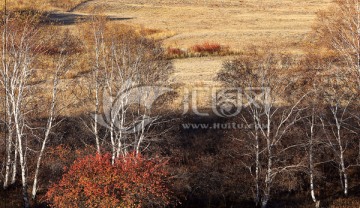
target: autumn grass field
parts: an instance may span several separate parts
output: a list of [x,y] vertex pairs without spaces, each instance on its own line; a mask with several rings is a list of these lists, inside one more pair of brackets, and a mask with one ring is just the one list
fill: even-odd
[[[227,48],[233,53],[246,53],[250,47],[272,44],[284,52],[297,53],[303,53],[302,48],[306,35],[311,29],[318,10],[327,8],[331,4],[331,0],[300,1],[286,0],[242,0],[238,1],[230,0],[179,1],[161,0],[154,1],[136,0],[125,1],[121,0],[93,0],[85,3],[75,9],[75,13],[87,14],[95,12],[110,16],[127,19],[121,23],[156,31],[151,37],[162,40],[165,48],[170,48],[177,51],[188,51],[197,44],[210,43],[216,43]],[[211,99],[207,94],[206,89],[221,85],[215,79],[217,73],[221,70],[223,61],[231,59],[235,56],[231,54],[227,56],[219,56],[182,58],[174,60],[175,71],[169,81],[184,86],[179,92],[180,100],[174,102],[173,109],[181,108],[181,99],[184,89],[196,88],[200,90],[205,89],[202,95],[200,105],[206,107]]]
[[[159,0],[148,1],[144,0],[71,0],[63,1],[37,0],[31,4],[26,1],[21,2],[9,0],[10,7],[15,6],[22,8],[28,7],[58,14],[63,17],[66,24],[58,26],[64,29],[68,29],[74,34],[79,35],[81,24],[73,24],[80,15],[86,16],[94,14],[109,16],[115,19],[114,23],[121,27],[125,25],[133,28],[150,38],[162,41],[165,49],[179,53],[186,53],[185,56],[174,57],[174,72],[171,76],[169,82],[174,84],[178,84],[186,88],[203,88],[216,87],[221,84],[215,80],[217,74],[221,69],[224,61],[233,59],[238,54],[247,53],[253,47],[261,46],[268,44],[275,46],[282,52],[297,53],[303,53],[303,47],[307,33],[312,29],[317,12],[330,6],[331,0],[302,1],[298,0],[263,0],[259,1],[251,0],[211,0],[195,1],[185,0],[181,1]],[[218,45],[226,49],[225,53],[215,53],[210,56],[191,52],[193,48],[208,43]],[[69,71],[66,75],[68,81],[85,73],[88,69],[78,66],[76,70]],[[173,104],[176,109],[181,105],[180,101]]]
[[258,1],[252,0],[232,1],[234,0],[175,1],[177,2],[167,0],[159,1],[136,1],[132,0],[128,1],[120,0],[92,0],[78,8],[75,12],[80,12],[84,13],[96,10],[103,12],[104,14],[130,18],[126,23],[144,26],[148,28],[167,30],[175,33],[173,36],[165,40],[165,45],[182,48],[187,48],[199,43],[207,41],[217,42],[221,44],[227,45],[234,50],[242,51],[245,47],[253,44],[258,45],[264,42],[275,42],[279,45],[286,46],[287,50],[299,50],[298,44],[303,39],[305,34],[310,31],[316,12],[329,6],[331,0],[299,1],[301,0],[264,0]]
[[[311,29],[317,12],[330,6],[332,0],[315,0],[311,1],[291,0],[201,0],[194,1],[186,0],[179,1],[161,0],[154,0],[150,1],[142,0],[92,0],[88,1],[82,0],[69,0],[60,2],[47,0],[38,0],[30,4],[25,0],[22,5],[27,6],[42,5],[35,8],[47,11],[66,12],[67,15],[73,14],[88,15],[95,13],[118,18],[120,22],[138,28],[146,28],[149,37],[164,41],[164,48],[172,48],[187,51],[196,44],[211,43],[216,43],[236,53],[243,53],[247,51],[249,46],[261,46],[267,43],[273,44],[281,50],[293,53],[302,53],[302,47],[306,35]],[[205,58],[194,58],[175,60],[175,72],[172,79],[187,85],[203,86],[205,82],[216,85],[218,83],[212,83],[216,74],[220,69],[223,61],[229,58],[222,56],[218,58],[213,58],[209,61]],[[77,31],[77,25],[67,25],[72,31]],[[19,1],[10,1],[10,5],[19,4]]]
[[[231,0],[211,0],[195,1],[185,0],[181,1],[159,0],[148,1],[144,0],[92,0],[78,7],[74,12],[83,13],[90,13],[94,11],[107,15],[130,19],[122,21],[122,23],[162,31],[152,36],[163,40],[165,47],[169,47],[186,50],[197,44],[201,44],[206,42],[215,43],[228,47],[232,51],[238,53],[246,52],[249,46],[260,46],[266,43],[274,43],[283,51],[294,53],[302,53],[302,44],[306,35],[311,29],[317,11],[327,8],[331,4],[331,0],[316,0],[312,1],[290,0],[241,0],[237,1]],[[222,62],[230,57],[222,57],[216,58],[198,58],[180,59],[175,61],[175,72],[172,79],[187,85],[196,86],[214,85],[218,83],[213,83],[215,75],[221,68]]]

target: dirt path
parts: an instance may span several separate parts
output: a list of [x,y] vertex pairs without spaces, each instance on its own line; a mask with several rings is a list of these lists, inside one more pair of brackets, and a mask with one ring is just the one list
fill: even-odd
[[172,104],[172,109],[183,109],[184,105],[183,102],[186,96],[186,93],[192,93],[196,92],[197,107],[204,107],[208,108],[211,104],[212,100],[212,93],[214,89],[222,88],[222,84],[216,80],[217,73],[221,70],[224,61],[232,59],[234,57],[229,56],[227,57],[202,57],[194,58],[178,59],[174,61],[175,70],[173,74],[170,78],[170,81],[173,83],[182,85],[178,88],[177,92],[179,96]]
[[219,86],[219,83],[215,80],[217,73],[221,70],[223,62],[226,60],[231,59],[231,57],[200,57],[196,58],[177,59],[174,62],[175,71],[171,77],[171,80],[176,83],[182,83],[186,86],[191,87],[206,87]]

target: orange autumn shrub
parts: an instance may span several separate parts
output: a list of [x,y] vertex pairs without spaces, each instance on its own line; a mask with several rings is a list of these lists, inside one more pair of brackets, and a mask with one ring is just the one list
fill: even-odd
[[111,163],[111,154],[103,155],[91,155],[77,160],[73,163],[66,174],[64,174],[60,182],[51,186],[47,192],[46,197],[52,207],[146,207],[164,207],[170,203],[170,192],[165,181],[165,179],[169,176],[167,172],[164,168],[166,163],[156,159],[146,159],[140,155],[130,154],[125,157],[119,158],[113,166]]
[[168,48],[167,49],[167,55],[172,58],[176,58],[181,57],[186,55],[186,51],[183,50],[179,48],[174,48],[170,47]]
[[208,53],[210,54],[217,53],[221,52],[222,48],[220,44],[216,43],[212,43],[206,42],[202,44],[198,44],[191,47],[191,51],[195,52],[196,53]]

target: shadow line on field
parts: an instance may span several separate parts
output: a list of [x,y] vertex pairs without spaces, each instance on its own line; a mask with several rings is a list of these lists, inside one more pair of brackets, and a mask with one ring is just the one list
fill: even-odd
[[[85,15],[70,13],[49,13],[45,15],[45,17],[42,22],[45,24],[64,25],[72,25],[80,22],[84,22],[91,21],[92,17],[91,15]],[[111,21],[121,21],[133,19],[134,18],[130,18],[124,17],[122,18],[118,17],[108,16],[107,19]]]

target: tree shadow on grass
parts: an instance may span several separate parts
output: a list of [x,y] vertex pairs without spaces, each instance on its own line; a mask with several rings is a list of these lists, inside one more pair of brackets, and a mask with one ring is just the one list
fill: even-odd
[[[91,21],[91,20],[93,16],[89,15],[85,15],[70,13],[61,13],[51,12],[46,14],[42,22],[44,24],[63,25],[72,25],[80,22],[84,22]],[[107,19],[111,21],[120,21],[134,19],[132,18],[125,18],[127,17],[122,18],[118,17],[108,16]]]

